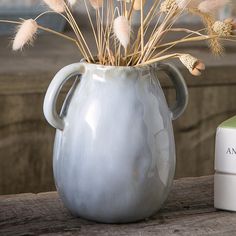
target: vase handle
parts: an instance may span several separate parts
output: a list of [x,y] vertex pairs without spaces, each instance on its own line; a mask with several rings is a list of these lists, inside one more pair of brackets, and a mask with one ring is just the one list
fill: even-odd
[[174,66],[171,64],[167,63],[163,63],[157,66],[166,73],[174,85],[174,86],[176,90],[176,101],[170,108],[170,109],[172,116],[172,120],[174,120],[181,116],[185,110],[187,106],[188,102],[188,91],[187,86],[183,77],[179,70]]
[[45,117],[49,124],[51,124],[54,128],[62,130],[64,129],[64,121],[58,114],[56,110],[56,104],[59,93],[62,87],[69,78],[76,75],[83,74],[85,70],[85,66],[84,63],[74,63],[63,68],[57,73],[51,82],[48,88],[44,99],[43,110]]

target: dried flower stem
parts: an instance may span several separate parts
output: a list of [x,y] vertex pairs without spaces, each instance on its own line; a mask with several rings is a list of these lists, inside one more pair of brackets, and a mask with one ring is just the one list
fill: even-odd
[[[159,48],[166,47],[168,47],[164,50],[168,50],[174,46],[178,45],[177,44],[190,42],[205,41],[215,37],[216,37],[218,36],[213,36],[201,35],[203,36],[190,37],[191,35],[187,35],[187,36],[181,39],[177,40],[167,43],[158,45],[159,46],[154,47],[155,50]],[[133,57],[134,55],[134,53],[130,54],[129,53],[128,57]],[[141,54],[141,51],[139,51],[135,53],[136,55]],[[155,54],[154,58],[156,56]],[[189,36],[190,38],[188,38]]]
[[[59,13],[56,13],[57,15],[58,14],[66,20],[70,25],[75,33],[76,33],[74,22],[71,22],[71,20],[69,20],[66,16],[61,13],[57,12]],[[80,51],[82,52],[83,56],[88,57],[86,54],[86,53],[82,45],[77,41],[76,40],[76,45],[78,46]],[[37,20],[46,14],[52,13],[56,14],[54,13],[56,12],[52,11],[47,11],[45,12],[44,12],[38,15],[34,20]],[[40,26],[42,28],[40,29],[44,28],[43,30],[46,30],[47,29],[47,31],[55,34],[59,35],[57,31],[54,31],[47,28]],[[79,34],[76,34],[78,38],[79,38],[78,35]]]
[[[48,32],[56,35],[68,40],[76,43],[77,41],[77,40],[73,38],[61,33],[56,31],[49,28],[44,27],[40,25],[38,25],[38,28],[46,32]],[[0,23],[8,23],[13,24],[20,25],[23,23],[19,21],[4,20],[0,20]]]
[[69,19],[71,23],[71,25],[74,31],[77,35],[79,41],[79,43],[81,38],[81,46],[88,62],[91,62],[90,59],[93,61],[93,57],[91,52],[81,31],[72,14],[71,13],[71,12],[67,5],[66,6],[66,12],[67,16]]
[[158,28],[154,35],[152,39],[150,39],[148,43],[145,46],[144,51],[145,51],[140,57],[137,63],[138,65],[141,62],[145,61],[151,51],[160,38],[162,32],[168,24],[170,19],[173,17],[174,12],[172,11],[170,11],[165,18],[161,24]]
[[141,15],[140,19],[141,23],[140,21],[141,27],[141,50],[143,54],[144,52],[144,26],[143,21],[144,21],[143,17],[144,19],[143,14],[144,14],[143,9],[143,0],[141,0],[141,8],[140,17]]
[[[155,0],[149,12],[145,18],[143,22],[144,28],[146,28],[147,29],[150,23],[154,16],[158,6],[159,2],[159,0]],[[138,51],[140,47],[141,33],[141,27],[140,27],[137,34],[137,39],[135,40],[134,47],[134,52],[137,52]],[[156,26],[159,22],[161,18],[161,16],[160,16],[156,24]]]
[[184,9],[183,9],[176,11],[175,5],[174,7],[173,5],[169,13],[171,16],[171,18],[167,20],[166,24],[157,36],[156,41],[154,43],[152,50],[150,50],[149,55],[148,53],[145,59],[146,60],[150,59],[155,52],[156,49],[155,48],[158,43],[160,43],[161,40],[167,32],[171,32],[168,30],[171,29],[173,25],[178,18],[183,12]]
[[131,2],[130,9],[128,13],[128,15],[127,19],[130,20],[132,15],[134,5],[135,1],[136,0],[132,0]]
[[136,67],[150,64],[165,60],[172,58],[177,58],[183,54],[180,53],[172,53],[174,54],[169,54],[164,56],[152,59],[149,60],[136,65],[134,66]]
[[98,44],[98,41],[94,26],[92,21],[90,13],[88,9],[88,7],[86,1],[87,0],[84,0],[84,2],[86,10],[90,24],[94,35],[95,40],[97,47],[97,51],[99,46]]
[[[164,53],[172,48],[178,44],[182,42],[183,44],[183,42],[187,42],[187,39],[189,43],[190,42],[196,41],[195,39],[196,37],[190,37],[194,34],[192,33],[179,40],[178,40],[171,42],[171,43],[168,47],[167,45],[164,47],[166,48],[156,54],[155,53],[154,57],[158,57],[162,55]],[[209,38],[210,37],[201,36],[197,36],[197,37],[205,37],[205,40],[208,40]],[[160,45],[156,47],[157,48],[155,49],[160,48],[161,45]],[[201,42],[203,39],[201,38]]]

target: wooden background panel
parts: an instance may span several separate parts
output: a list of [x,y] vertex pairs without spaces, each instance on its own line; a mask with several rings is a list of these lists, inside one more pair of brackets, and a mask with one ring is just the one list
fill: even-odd
[[[199,176],[213,173],[214,169],[214,153],[215,135],[217,127],[220,123],[230,117],[234,116],[236,113],[236,85],[230,86],[223,86],[195,87],[189,87],[189,104],[183,116],[174,122],[174,126],[176,145],[177,162],[176,177],[193,176]],[[168,98],[172,100],[175,94],[173,89],[168,89]]]
[[42,121],[30,121],[11,125],[2,130],[1,131],[0,162],[1,160],[0,171],[0,190],[2,194],[21,192],[30,192],[50,190],[54,189],[54,185],[52,177],[52,159],[50,155],[52,148],[52,134]]
[[0,122],[0,193],[2,194],[18,192],[41,191],[54,189],[54,187],[52,176],[52,160],[51,156],[52,150],[53,130],[47,124],[43,117],[42,110],[42,103],[44,94],[17,94],[15,95],[0,95],[0,102],[1,111]]
[[[6,194],[28,192],[39,192],[55,190],[52,168],[52,157],[55,129],[50,126],[45,119],[43,113],[43,100],[45,95],[45,91],[35,91],[34,88],[32,92],[28,91],[25,94],[21,89],[16,93],[6,93],[0,94],[0,105],[1,109],[0,124],[0,194]],[[61,93],[58,100],[58,110],[59,110],[64,100],[72,81],[66,84]]]

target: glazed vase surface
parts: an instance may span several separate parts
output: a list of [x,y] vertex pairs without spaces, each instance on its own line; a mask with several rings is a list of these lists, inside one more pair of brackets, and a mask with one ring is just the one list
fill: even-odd
[[[150,217],[158,211],[167,197],[173,181],[175,169],[175,147],[172,124],[172,120],[181,115],[187,105],[187,90],[181,74],[172,66],[167,64],[148,66],[142,68],[105,66],[83,63],[76,63],[62,69],[55,77],[50,85],[45,98],[44,111],[46,117],[50,124],[57,128],[54,145],[53,164],[54,178],[58,192],[63,202],[73,215],[98,222],[113,223],[124,223],[137,221]],[[169,109],[157,76],[161,70],[166,71],[176,87],[177,95],[177,100],[173,107]],[[56,112],[55,103],[61,87],[71,76],[77,76],[66,98],[60,116]]]

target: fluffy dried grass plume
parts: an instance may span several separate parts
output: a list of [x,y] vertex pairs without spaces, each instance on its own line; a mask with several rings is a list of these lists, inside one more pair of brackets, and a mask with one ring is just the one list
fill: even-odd
[[126,17],[124,16],[118,16],[114,21],[113,28],[115,36],[117,37],[123,47],[126,49],[128,45],[130,40],[131,28],[130,24]]
[[32,42],[37,31],[38,27],[37,23],[33,19],[30,19],[23,21],[18,30],[14,39],[12,49],[16,51],[21,49],[28,43],[32,43]]
[[61,13],[65,11],[65,4],[64,0],[43,0],[49,7],[50,8],[54,11],[58,13]]
[[69,5],[71,6],[76,5],[74,4],[78,1],[76,0],[68,0]]
[[205,66],[203,62],[202,62],[196,58],[189,54],[184,54],[179,57],[180,60],[183,64],[189,71],[192,75],[196,76],[200,76],[201,75],[201,71],[205,70]]
[[230,2],[229,0],[206,0],[202,2],[198,5],[198,8],[200,11],[205,13],[209,13],[213,11],[217,10]]
[[91,5],[94,9],[98,9],[103,6],[103,0],[89,0],[89,1]]

